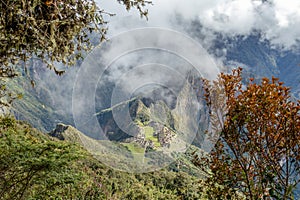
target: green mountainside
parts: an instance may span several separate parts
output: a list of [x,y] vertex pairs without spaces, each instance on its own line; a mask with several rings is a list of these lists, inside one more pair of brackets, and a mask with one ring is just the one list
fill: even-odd
[[[60,139],[64,138],[69,141],[77,141],[102,162],[114,167],[120,170],[127,171],[133,167],[140,171],[153,171],[153,166],[158,169],[170,166],[172,171],[180,171],[179,168],[186,168],[185,171],[196,176],[200,176],[201,172],[191,164],[187,158],[191,156],[184,153],[193,141],[195,146],[189,147],[195,151],[201,146],[201,142],[203,138],[203,131],[200,130],[198,136],[195,132],[198,125],[192,124],[198,116],[191,115],[191,110],[196,110],[192,105],[193,99],[188,95],[192,92],[189,86],[193,80],[187,80],[178,95],[177,104],[172,109],[162,100],[153,101],[151,98],[137,97],[96,113],[100,125],[105,135],[108,140],[93,140],[94,137],[89,137],[72,127],[73,124],[70,116],[65,116],[58,112],[51,100],[53,98],[48,90],[42,87],[31,87],[28,77],[22,76],[14,80],[9,83],[9,88],[16,93],[23,94],[23,98],[14,102],[12,111],[16,118],[25,121],[44,132],[49,132],[54,129],[60,134],[52,133],[52,136]],[[122,130],[114,120],[113,111],[121,113],[129,109],[130,117],[129,121],[123,121],[126,127],[126,131]],[[65,127],[67,131],[73,133],[63,136]],[[146,164],[139,168],[141,162]],[[70,124],[69,127],[60,123]],[[176,160],[182,160],[176,165]],[[204,129],[202,125],[200,128]]]
[[[123,151],[122,156],[113,156],[118,158],[118,163],[127,163],[129,157],[131,162],[126,164],[133,167],[137,170],[150,170],[154,168],[160,168],[171,164],[183,155],[195,138],[198,129],[197,118],[194,114],[193,99],[189,97],[189,87],[184,86],[178,97],[177,106],[173,109],[169,108],[164,101],[160,100],[154,101],[150,98],[136,97],[128,101],[120,103],[112,107],[96,113],[98,121],[103,131],[104,138],[108,139],[111,144],[112,149],[104,151],[110,156],[116,152]],[[108,162],[108,160],[105,160],[101,154],[101,161]],[[103,144],[98,148],[103,152]],[[107,139],[99,142],[107,143]],[[97,146],[89,143],[87,146]],[[127,150],[121,150],[120,145]],[[201,149],[194,146],[198,151]],[[118,168],[123,170],[118,164]],[[121,116],[119,120],[117,116]],[[191,169],[186,170],[191,172]],[[204,132],[199,133],[203,135]],[[195,174],[195,172],[190,173]]]
[[[193,103],[194,99],[188,95],[191,93],[191,80],[187,80],[178,95],[175,107],[171,108],[162,100],[153,100],[149,98],[137,97],[96,113],[97,118],[105,134],[106,140],[99,140],[82,133],[72,126],[72,118],[59,113],[52,102],[53,97],[46,88],[38,87],[31,87],[28,78],[22,76],[9,83],[9,87],[16,93],[21,93],[23,98],[14,102],[13,113],[18,120],[5,117],[1,117],[0,132],[1,165],[0,184],[2,191],[0,199],[64,199],[103,199],[200,199],[204,189],[200,183],[203,178],[203,172],[192,163],[194,152],[199,152],[203,135],[202,129],[206,126],[195,126],[195,122],[204,116],[205,111],[199,114],[191,112],[196,110]],[[122,130],[114,120],[113,111],[122,112],[128,108],[130,115],[130,121],[124,121],[127,131]],[[132,170],[139,173],[128,173]],[[196,142],[191,145],[194,138]],[[142,172],[153,171],[146,173]]]
[[124,142],[126,143],[131,142],[139,143],[140,146],[149,150],[158,150],[164,147],[170,148],[176,143],[186,143],[187,145],[192,143],[200,148],[204,137],[204,133],[208,126],[208,113],[205,102],[203,101],[201,81],[193,76],[189,76],[177,96],[177,100],[174,108],[170,108],[165,102],[164,100],[152,100],[156,97],[136,97],[108,108],[96,113],[97,118],[100,125],[106,138],[113,141]]
[[[140,125],[139,127],[145,130],[143,139],[132,137],[121,142],[104,140],[96,140],[88,137],[70,125],[58,124],[56,128],[48,134],[51,136],[63,140],[73,142],[85,147],[95,158],[111,166],[116,166],[112,163],[117,163],[116,168],[125,171],[130,171],[134,166],[136,170],[140,166],[136,166],[142,160],[146,163],[151,163],[155,162],[162,163],[169,159],[170,161],[166,167],[166,169],[176,172],[181,171],[197,177],[203,176],[201,170],[193,165],[191,161],[193,158],[192,153],[202,151],[197,147],[192,145],[185,151],[180,152],[176,151],[170,153],[165,149],[160,149],[162,144],[167,145],[160,142],[158,135],[153,135],[154,132],[151,126]],[[164,134],[168,133],[168,129],[164,127],[164,132],[157,134]],[[150,147],[149,144],[153,144]],[[172,152],[172,149],[168,150]]]
[[16,78],[7,82],[7,86],[11,92],[22,95],[22,99],[16,99],[13,103],[12,109],[11,110],[15,117],[20,120],[26,121],[30,124],[42,131],[48,131],[54,128],[58,122],[62,122],[70,124],[72,123],[72,117],[58,112],[53,108],[55,107],[52,102],[53,100],[48,89],[43,87],[33,87],[30,83],[29,77],[24,76],[20,76]]
[[[0,160],[4,162],[0,162],[0,185],[1,189],[0,199],[201,199],[201,190],[203,189],[199,183],[200,179],[189,174],[197,172],[187,171],[185,167],[180,167],[175,163],[177,172],[167,169],[163,169],[153,172],[141,174],[135,174],[123,172],[109,168],[96,159],[80,145],[81,139],[84,135],[72,127],[61,124],[53,131],[47,135],[33,128],[26,123],[3,116],[0,120]],[[192,165],[187,162],[188,157],[178,159],[182,165]]]

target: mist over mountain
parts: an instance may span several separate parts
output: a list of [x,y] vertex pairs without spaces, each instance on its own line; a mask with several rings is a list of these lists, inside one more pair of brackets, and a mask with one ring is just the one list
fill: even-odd
[[[179,31],[196,41],[205,49],[221,71],[229,72],[233,68],[240,66],[244,69],[243,73],[245,84],[249,77],[253,77],[258,81],[263,77],[278,77],[290,87],[295,97],[300,98],[300,54],[298,45],[299,37],[298,30],[288,31],[299,23],[297,10],[299,3],[293,3],[294,9],[287,10],[283,4],[278,1],[272,3],[244,0],[239,2],[233,1],[227,1],[221,4],[216,1],[191,1],[184,3],[179,1],[175,3],[168,1],[153,1],[153,8],[149,8],[149,20],[141,19],[133,13],[118,10],[119,6],[113,3],[104,1],[102,7],[109,11],[119,13],[116,17],[109,19],[108,38],[112,38],[122,32],[134,28],[142,28],[156,26]],[[96,61],[106,67],[96,86],[95,95],[95,113],[100,112],[124,101],[124,97],[128,97],[127,100],[140,96],[149,97],[154,101],[162,100],[170,109],[174,109],[178,101],[178,96],[184,86],[185,81],[189,72],[193,71],[193,66],[178,56],[163,50],[145,49],[122,55],[107,67],[102,61],[111,54],[111,47],[103,45],[101,57]],[[29,121],[36,127],[40,129],[50,131],[60,122],[76,126],[73,120],[73,112],[72,101],[73,89],[76,77],[80,76],[80,63],[75,67],[67,69],[65,74],[60,77],[41,67],[42,62],[33,60],[29,69],[36,84],[36,88],[24,87],[18,89],[26,97],[21,101],[15,103],[14,112],[17,118]],[[167,85],[152,84],[139,88],[135,88],[138,83],[150,81],[159,82],[164,81]],[[133,45],[134,40],[114,44],[120,48]],[[32,101],[37,106],[32,110]],[[112,98],[114,92],[118,94],[116,98]],[[64,68],[59,62],[57,68]],[[191,48],[189,53],[194,54]],[[124,77],[131,80],[127,82]],[[210,70],[211,65],[206,68]],[[182,43],[182,48],[186,45]]]
[[[261,40],[259,35],[252,35],[247,37],[229,38],[222,38],[222,40],[216,40],[213,46],[208,49],[212,56],[216,57],[221,61],[220,68],[224,71],[230,71],[230,69],[241,66],[244,70],[243,73],[246,82],[249,77],[253,77],[259,81],[263,77],[271,78],[272,76],[279,77],[286,85],[290,87],[295,97],[299,98],[300,90],[300,69],[299,65],[300,61],[300,53],[295,50],[286,50],[274,49],[269,42]],[[72,122],[72,96],[74,81],[76,78],[79,67],[70,68],[61,78],[40,67],[41,62],[37,62],[31,66],[31,70],[36,72],[33,78],[36,82],[36,88],[24,87],[19,91],[29,98],[24,98],[21,103],[15,102],[16,117],[26,120],[32,121],[33,125],[43,130],[52,130],[58,122],[68,123],[74,125]],[[112,106],[111,97],[120,76],[125,72],[133,68],[135,64],[142,62],[146,63],[151,61],[150,57],[154,59],[159,63],[164,63],[170,66],[174,66],[175,70],[181,69],[179,72],[183,78],[187,71],[192,69],[178,59],[161,52],[146,51],[144,56],[142,53],[136,54],[139,59],[128,59],[133,62],[122,63],[122,59],[117,63],[108,69],[97,86],[95,103],[96,103],[95,113]],[[176,103],[176,96],[183,86],[184,78],[176,79],[170,77],[168,85],[172,85],[172,89],[164,89],[160,86],[152,86],[141,89],[132,94],[132,99],[136,95],[142,95],[151,94],[150,96],[155,99],[165,99],[165,103],[172,109]],[[32,112],[29,103],[34,97],[35,105],[40,105],[41,112]],[[31,119],[40,117],[46,122],[40,124],[40,120],[36,121]],[[160,90],[156,90],[156,93],[151,93],[152,87],[161,88]],[[200,41],[203,36],[200,32],[195,39]],[[199,23],[198,26],[194,25],[193,29],[198,29],[202,27]],[[165,78],[163,71],[160,78]],[[31,112],[30,116],[31,120],[28,117],[28,111]],[[126,89],[122,92],[126,95]],[[156,74],[160,74],[158,70]],[[31,82],[27,81],[28,85]]]

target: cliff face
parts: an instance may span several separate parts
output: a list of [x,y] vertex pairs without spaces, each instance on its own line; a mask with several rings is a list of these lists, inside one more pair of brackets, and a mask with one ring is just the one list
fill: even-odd
[[202,82],[199,77],[195,76],[190,73],[183,87],[178,96],[176,106],[172,112],[174,116],[175,120],[175,130],[181,134],[182,134],[185,139],[190,143],[192,143],[199,147],[200,147],[202,142],[203,142],[205,130],[208,128],[208,121],[209,123],[208,113],[204,99],[202,86]]

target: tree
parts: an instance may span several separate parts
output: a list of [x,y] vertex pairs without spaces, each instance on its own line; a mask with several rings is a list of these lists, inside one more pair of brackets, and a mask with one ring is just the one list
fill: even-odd
[[[17,65],[19,69],[23,68],[27,72],[26,63],[29,59],[40,59],[45,63],[47,67],[54,70],[56,74],[61,75],[64,71],[56,69],[54,62],[62,62],[65,66],[70,66],[74,65],[76,61],[82,59],[82,53],[91,49],[93,45],[90,40],[90,34],[94,33],[98,35],[101,41],[105,40],[105,36],[107,29],[107,23],[104,19],[105,15],[113,16],[112,15],[97,7],[95,0],[35,0],[31,1],[27,0],[7,0],[5,1],[0,1],[0,107],[9,105],[17,96],[6,90],[5,81],[17,76],[16,69]],[[141,0],[118,0],[119,3],[124,5],[127,10],[134,8],[138,9],[142,17],[147,17],[147,12],[144,8],[151,1]]]
[[[27,0],[8,0],[0,2],[0,69],[16,64],[19,60],[26,61],[31,57],[35,57],[41,59],[46,62],[48,67],[54,70],[58,74],[62,73],[56,69],[52,62],[62,62],[66,65],[70,66],[74,64],[77,59],[81,58],[82,54],[82,50],[87,50],[91,49],[92,45],[89,38],[89,33],[97,32],[100,36],[101,40],[104,40],[107,29],[106,25],[107,23],[104,19],[104,15],[113,15],[98,8],[94,0],[35,0],[31,1]],[[119,3],[124,4],[127,10],[133,7],[137,8],[140,12],[142,16],[147,16],[147,10],[143,10],[144,6],[152,2],[141,0],[118,0]]]
[[[269,79],[263,78],[261,84],[257,84],[251,78],[249,84],[244,88],[242,84],[241,72],[241,68],[234,70],[232,74],[221,74],[217,82],[211,84],[206,81],[206,99],[211,110],[211,117],[221,119],[217,116],[216,107],[213,103],[216,89],[213,88],[222,86],[226,99],[225,107],[227,115],[223,115],[221,120],[223,127],[219,135],[215,146],[209,157],[196,157],[195,163],[203,168],[208,174],[207,183],[219,185],[207,193],[215,194],[231,197],[237,194],[237,192],[241,193],[248,199],[269,199],[272,197],[278,199],[293,199],[293,191],[300,182],[300,106],[300,102],[293,102],[290,97],[290,90],[275,78]],[[203,167],[205,164],[209,164],[207,168]]]
[[17,76],[16,72],[12,69],[8,67],[3,67],[1,68],[0,69],[0,108],[3,106],[9,106],[16,97],[18,97],[18,95],[15,95],[7,90],[6,85],[4,80],[1,79],[8,77],[6,78],[12,78]]

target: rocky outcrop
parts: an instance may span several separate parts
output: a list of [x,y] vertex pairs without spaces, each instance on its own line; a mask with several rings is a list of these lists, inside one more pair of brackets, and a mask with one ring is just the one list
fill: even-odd
[[65,124],[60,123],[58,124],[57,125],[55,129],[54,129],[50,132],[47,134],[53,137],[57,138],[60,140],[65,140],[76,143],[82,143],[82,137],[86,137],[85,135],[75,128],[69,125],[65,125]]

